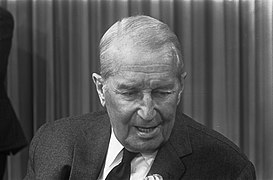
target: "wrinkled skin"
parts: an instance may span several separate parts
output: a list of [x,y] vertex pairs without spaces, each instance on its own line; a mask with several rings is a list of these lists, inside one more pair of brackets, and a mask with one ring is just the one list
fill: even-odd
[[182,83],[176,72],[176,61],[173,57],[170,48],[163,48],[159,51],[154,52],[150,51],[149,52],[127,46],[121,50],[115,49],[115,55],[119,58],[120,66],[115,75],[111,76],[105,81],[98,74],[93,74],[93,78],[97,86],[97,90],[102,104],[106,106],[115,135],[122,145],[128,149],[135,152],[148,153],[156,151],[162,144],[168,140],[174,125],[176,111],[182,91]]

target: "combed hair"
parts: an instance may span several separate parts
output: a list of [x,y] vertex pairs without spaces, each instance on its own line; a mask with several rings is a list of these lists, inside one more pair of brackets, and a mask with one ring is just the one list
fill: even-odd
[[134,44],[134,46],[144,47],[149,50],[158,50],[164,46],[169,46],[172,50],[172,54],[177,61],[177,74],[180,79],[183,69],[183,64],[181,51],[179,42],[177,37],[170,29],[166,24],[158,20],[148,16],[142,15],[138,15],[136,16],[128,17],[118,21],[109,28],[106,32],[101,39],[100,44],[100,70],[101,76],[105,79],[115,74],[119,68],[120,64],[115,61],[114,57],[111,53],[110,47],[116,42],[122,42],[123,39],[130,38]]

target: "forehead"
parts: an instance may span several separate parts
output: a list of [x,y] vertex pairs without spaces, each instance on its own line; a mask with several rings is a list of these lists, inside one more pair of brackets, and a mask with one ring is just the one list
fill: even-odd
[[151,73],[170,71],[176,71],[176,58],[175,52],[170,44],[167,44],[159,48],[155,49],[144,47],[137,45],[135,45],[132,41],[128,40],[124,40],[115,44],[111,47],[111,51],[115,63],[118,64],[118,71],[133,71]]
[[164,47],[159,50],[147,50],[142,48],[136,47],[129,47],[127,46],[122,49],[117,49],[115,54],[117,63],[119,63],[119,67],[116,71],[115,75],[110,78],[116,83],[114,84],[120,84],[123,88],[122,84],[130,85],[131,86],[148,87],[152,88],[164,85],[176,84],[177,80],[176,64],[173,53],[170,48]]
[[178,85],[178,79],[170,73],[163,72],[157,73],[150,73],[134,72],[124,71],[114,76],[110,77],[112,83],[111,84],[115,86],[118,89],[129,89],[133,88],[142,89],[151,89],[160,87],[171,88],[175,87],[175,85]]

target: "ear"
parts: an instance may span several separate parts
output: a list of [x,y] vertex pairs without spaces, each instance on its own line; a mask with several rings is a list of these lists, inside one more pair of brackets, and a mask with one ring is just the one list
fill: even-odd
[[187,73],[185,72],[181,74],[180,80],[181,82],[180,81],[181,85],[181,89],[178,95],[178,99],[177,106],[179,104],[181,99],[181,95],[184,89],[184,83],[186,82],[184,82],[187,75]]
[[101,104],[104,108],[105,105],[105,97],[103,89],[103,79],[99,74],[95,73],[93,73],[92,76],[93,81],[96,86],[96,88]]

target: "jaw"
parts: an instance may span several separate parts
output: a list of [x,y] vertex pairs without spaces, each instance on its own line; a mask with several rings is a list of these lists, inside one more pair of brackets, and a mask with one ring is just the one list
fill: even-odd
[[124,146],[130,150],[135,152],[146,153],[150,153],[154,152],[160,147],[163,142],[164,144],[164,139],[162,135],[161,134],[157,136],[152,138],[142,137],[138,135],[132,136],[128,136],[130,137],[126,138],[123,144]]

